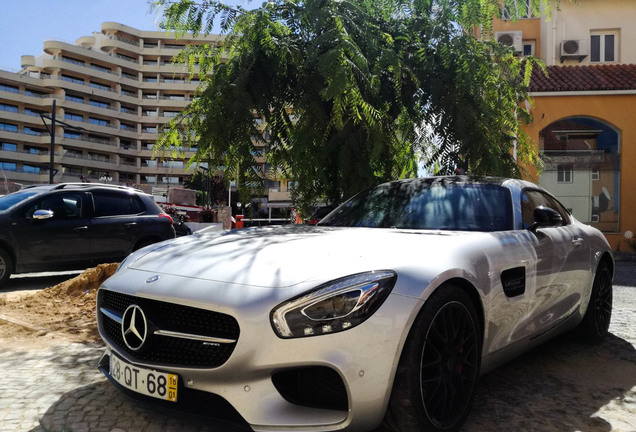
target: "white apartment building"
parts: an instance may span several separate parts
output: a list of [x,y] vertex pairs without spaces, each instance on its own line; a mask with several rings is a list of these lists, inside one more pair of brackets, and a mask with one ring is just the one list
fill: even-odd
[[[159,194],[170,188],[181,187],[197,168],[187,169],[187,162],[196,149],[186,149],[184,157],[175,159],[169,154],[162,160],[153,150],[158,135],[169,121],[187,106],[200,82],[196,74],[192,79],[185,66],[171,63],[174,56],[187,45],[220,43],[221,36],[194,37],[186,36],[177,39],[173,34],[156,31],[141,31],[115,22],[104,22],[100,31],[80,38],[73,44],[57,41],[44,41],[42,54],[38,56],[22,55],[22,71],[15,73],[0,70],[0,183],[4,185],[49,183],[51,160],[51,135],[49,131],[54,105],[56,122],[53,155],[53,182],[99,181],[134,185]],[[267,195],[263,201],[273,207],[290,205],[290,197],[285,184],[267,179],[264,144],[255,141],[255,164],[264,177]]]

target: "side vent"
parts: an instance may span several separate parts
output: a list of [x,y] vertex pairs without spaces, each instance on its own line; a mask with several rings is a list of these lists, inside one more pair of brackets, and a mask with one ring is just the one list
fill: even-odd
[[516,52],[523,52],[523,46],[522,31],[510,31],[508,32],[495,32],[495,40],[499,43],[503,45],[512,47]]
[[525,287],[526,283],[525,279],[526,269],[525,267],[518,267],[506,270],[501,273],[501,280],[503,288],[505,294],[508,298],[519,296],[525,292]]
[[564,40],[560,42],[560,59],[562,63],[567,59],[571,59],[578,60],[580,63],[589,53],[587,40]]

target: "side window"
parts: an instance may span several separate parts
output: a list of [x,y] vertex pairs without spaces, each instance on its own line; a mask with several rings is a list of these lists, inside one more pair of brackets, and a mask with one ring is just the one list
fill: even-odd
[[95,208],[95,216],[98,217],[111,216],[134,215],[142,212],[141,204],[139,202],[139,198],[134,195],[129,194],[104,191],[93,191],[93,197]]
[[523,192],[521,205],[522,211],[522,221],[524,229],[528,228],[534,221],[534,210],[536,207],[543,206],[550,208],[558,212],[561,216],[563,220],[563,225],[568,225],[571,221],[571,220],[567,211],[560,203],[550,196],[540,191],[532,190],[528,190]]
[[24,216],[28,218],[32,218],[33,214],[36,210],[49,210],[53,211],[53,219],[77,219],[81,218],[83,214],[82,195],[77,193],[58,193],[48,195],[37,201],[26,210]]

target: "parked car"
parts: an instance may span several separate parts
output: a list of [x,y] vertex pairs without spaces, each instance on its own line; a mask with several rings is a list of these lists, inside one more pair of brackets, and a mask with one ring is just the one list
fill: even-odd
[[64,183],[52,185],[39,185],[25,188],[0,198],[0,285],[6,282],[12,273],[19,273],[79,269],[105,262],[119,262],[132,252],[147,245],[176,237],[172,219],[159,208],[150,195],[128,187],[89,183]]
[[140,250],[128,257],[98,291],[98,328],[107,347],[98,367],[122,390],[167,405],[187,407],[192,401],[221,396],[232,405],[254,430],[318,431],[333,430],[371,431],[384,421],[388,429],[399,431],[458,431],[468,415],[480,375],[556,335],[573,330],[585,341],[598,342],[607,334],[611,316],[614,260],[608,243],[599,231],[576,220],[550,193],[532,183],[510,179],[455,176],[405,180],[384,184],[359,194],[337,208],[317,226],[266,227],[184,237]]

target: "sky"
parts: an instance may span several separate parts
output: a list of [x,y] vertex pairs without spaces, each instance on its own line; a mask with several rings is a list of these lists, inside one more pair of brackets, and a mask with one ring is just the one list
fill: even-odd
[[43,51],[43,41],[48,40],[56,40],[74,44],[76,40],[83,36],[88,36],[95,32],[100,32],[102,22],[116,22],[142,30],[158,30],[159,18],[155,12],[151,12],[148,0],[0,0],[1,7],[0,18],[0,69],[15,72],[20,71],[21,55],[40,55]]

